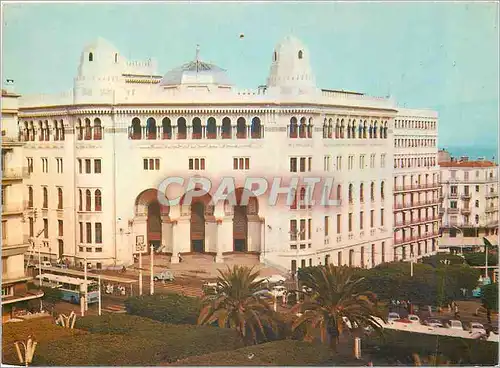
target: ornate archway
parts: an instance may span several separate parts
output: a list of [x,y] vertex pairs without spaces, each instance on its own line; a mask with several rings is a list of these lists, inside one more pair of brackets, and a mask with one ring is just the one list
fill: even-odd
[[[235,191],[235,198],[233,198],[236,204],[232,207],[233,217],[232,221],[233,239],[233,252],[248,252],[249,226],[249,222],[258,222],[258,200],[252,193],[242,188],[237,188]],[[225,205],[226,208],[231,207],[227,199]],[[245,196],[242,195],[246,192]]]
[[146,242],[149,252],[151,246],[156,250],[160,250],[161,247],[165,245],[165,241],[162,241],[166,234],[163,234],[163,224],[170,223],[169,214],[169,207],[159,202],[158,197],[159,192],[155,189],[151,188],[143,191],[136,197],[135,205],[134,232],[140,235],[145,235]]
[[[190,216],[190,251],[194,253],[203,253],[207,252],[206,235],[206,222],[214,222],[214,207],[211,203],[211,197],[207,192],[204,195],[192,198],[190,204],[187,204],[190,208],[189,212]],[[187,193],[185,194],[181,200],[181,206],[185,205],[184,203]]]

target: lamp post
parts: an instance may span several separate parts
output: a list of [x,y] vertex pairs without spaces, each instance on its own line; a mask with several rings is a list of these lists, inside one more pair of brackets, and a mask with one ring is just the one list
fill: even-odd
[[415,253],[411,252],[410,257],[410,276],[413,277],[414,271],[414,254]]
[[144,249],[144,236],[140,235],[141,236],[136,236],[136,250],[139,254],[139,295],[142,296],[143,283],[142,274],[142,253]]
[[154,248],[152,244],[150,244],[150,287],[150,295],[153,295],[154,293]]
[[[27,368],[32,361],[33,357],[37,344],[33,337],[29,336],[26,342],[22,341],[18,341],[14,342],[18,358],[21,364],[23,364],[23,362]],[[24,351],[24,353],[21,352],[21,347],[23,347]]]
[[84,275],[85,289],[84,291],[85,303],[84,305],[85,311],[88,311],[88,287],[87,268],[87,257],[85,254],[84,263]]
[[99,273],[98,278],[98,288],[99,292],[98,307],[98,315],[101,316],[102,310],[101,290],[101,276]]

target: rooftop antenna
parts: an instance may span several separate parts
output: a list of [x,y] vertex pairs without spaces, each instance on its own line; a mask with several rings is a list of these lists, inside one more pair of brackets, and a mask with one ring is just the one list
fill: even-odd
[[196,54],[195,58],[196,64],[196,72],[198,73],[199,60],[200,46],[198,43],[196,46]]

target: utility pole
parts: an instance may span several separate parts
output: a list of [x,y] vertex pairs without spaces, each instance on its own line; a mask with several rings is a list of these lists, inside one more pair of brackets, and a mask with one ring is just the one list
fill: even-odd
[[139,295],[142,296],[143,284],[142,263],[142,253],[144,249],[144,236],[136,236],[136,250],[139,254]]
[[88,311],[88,288],[87,269],[87,258],[85,255],[84,264],[84,273],[85,291],[84,293],[85,297],[85,311]]
[[153,295],[154,293],[154,249],[153,244],[150,244],[150,295]]
[[99,292],[98,307],[98,315],[101,316],[101,309],[102,305],[101,296],[101,276],[99,273],[98,278],[98,288]]

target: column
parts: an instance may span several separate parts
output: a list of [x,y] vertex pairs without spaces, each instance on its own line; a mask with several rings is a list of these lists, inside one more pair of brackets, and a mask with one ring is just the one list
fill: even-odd
[[223,252],[229,252],[233,251],[233,215],[229,215],[223,217],[222,221],[219,226],[217,257],[219,260],[216,259],[217,262],[223,262]]
[[162,232],[161,245],[165,247],[163,251],[164,252],[168,252],[172,253],[172,257],[174,254],[173,255],[172,228],[172,224],[170,220],[169,216],[161,216],[161,230]]

